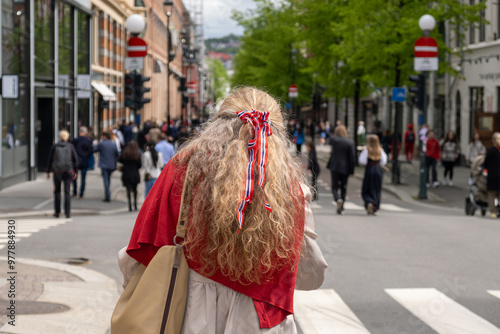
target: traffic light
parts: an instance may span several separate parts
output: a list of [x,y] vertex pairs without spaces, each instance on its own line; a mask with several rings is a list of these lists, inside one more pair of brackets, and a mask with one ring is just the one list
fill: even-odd
[[125,88],[124,92],[125,100],[125,106],[130,108],[132,109],[136,109],[137,107],[135,101],[135,81],[136,73],[132,72],[130,73],[125,74]]
[[144,82],[150,81],[150,77],[147,77],[140,74],[136,74],[135,78],[135,97],[134,99],[136,106],[137,109],[141,109],[143,106],[151,101],[149,98],[144,98],[144,93],[148,92],[152,89],[145,87],[144,86]]
[[414,104],[418,109],[423,110],[425,107],[426,84],[426,80],[425,76],[420,74],[421,75],[413,75],[409,76],[409,80],[416,83],[416,86],[409,87],[409,91],[414,95],[412,99]]

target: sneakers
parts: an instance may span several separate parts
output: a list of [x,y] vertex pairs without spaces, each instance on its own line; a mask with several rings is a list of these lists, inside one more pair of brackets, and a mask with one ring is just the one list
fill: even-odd
[[370,215],[374,215],[374,207],[372,203],[369,203],[367,206],[367,214]]
[[432,185],[433,188],[435,188],[439,186],[439,182],[438,181],[434,181]]
[[426,183],[426,187],[429,188],[430,186],[430,184],[428,183]]
[[490,218],[497,218],[497,214],[495,213],[491,213],[490,216]]
[[345,202],[341,199],[337,200],[337,211],[336,209],[337,214],[341,214],[343,210],[343,202]]
[[453,186],[453,182],[450,180],[448,183],[448,184],[451,188]]

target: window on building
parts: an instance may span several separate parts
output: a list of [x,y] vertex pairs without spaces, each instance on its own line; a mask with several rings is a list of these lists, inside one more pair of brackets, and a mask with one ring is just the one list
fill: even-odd
[[53,11],[50,2],[41,0],[36,0],[34,5],[35,11],[34,21],[35,35],[34,41],[35,45],[34,49],[35,55],[35,76],[36,80],[42,80],[53,81],[54,73],[54,61],[53,42],[54,38],[53,19]]
[[470,108],[472,112],[483,112],[484,110],[484,87],[470,87]]
[[28,25],[27,5],[24,1],[2,0],[1,4],[2,8],[2,33],[3,37],[2,46],[2,72],[5,74],[27,74],[28,34],[27,23]]
[[[481,42],[485,41],[486,30],[486,26],[485,9],[482,9],[480,12],[481,19],[479,27],[479,42]],[[483,1],[485,0],[480,0],[481,3],[485,2]]]
[[[475,29],[473,24],[470,24],[469,29],[469,44],[474,44],[475,42]],[[470,4],[471,6],[475,4],[475,0],[470,0]]]
[[86,74],[90,72],[90,17],[80,11],[78,14],[78,74]]

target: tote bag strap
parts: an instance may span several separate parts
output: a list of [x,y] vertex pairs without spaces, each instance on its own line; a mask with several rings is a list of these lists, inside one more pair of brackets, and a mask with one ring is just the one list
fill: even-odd
[[174,238],[174,244],[178,246],[182,244],[185,237],[187,218],[189,216],[190,200],[191,200],[190,195],[190,188],[188,185],[188,176],[190,163],[189,162],[186,170],[185,177],[181,198],[181,202],[179,214],[178,221],[176,229],[176,234]]

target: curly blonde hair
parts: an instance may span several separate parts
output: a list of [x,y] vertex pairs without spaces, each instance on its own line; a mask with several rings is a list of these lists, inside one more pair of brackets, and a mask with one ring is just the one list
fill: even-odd
[[[283,117],[278,103],[268,94],[255,88],[244,87],[235,90],[222,102],[217,113],[208,123],[202,132],[188,143],[174,159],[174,163],[183,164],[190,164],[186,179],[193,188],[191,205],[185,243],[187,257],[202,264],[201,272],[210,278],[218,268],[226,277],[244,284],[265,282],[276,271],[288,267],[291,271],[298,261],[302,240],[303,226],[299,223],[304,214],[304,198],[299,184],[305,181],[299,162],[292,157],[287,148],[289,143]],[[254,137],[254,131],[250,123],[243,123],[237,115],[237,111],[248,111],[252,109],[269,112],[272,135],[268,137],[268,158],[264,185],[261,189],[256,180],[252,204],[248,204],[242,228],[239,232],[237,209],[245,188],[246,169],[249,159],[247,144]],[[264,196],[272,209],[272,213],[264,208]],[[259,175],[255,163],[255,178]]]

